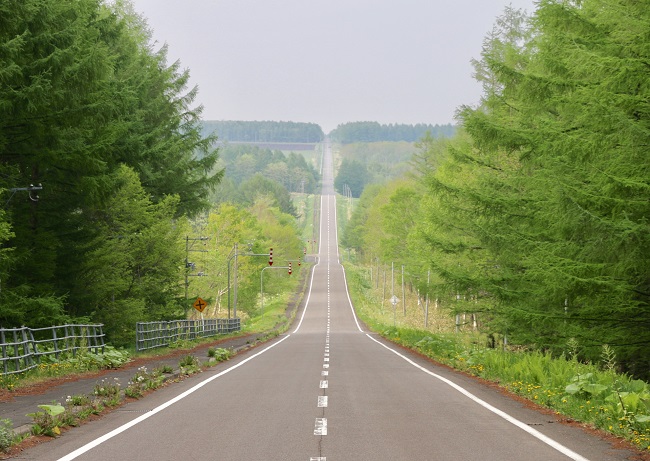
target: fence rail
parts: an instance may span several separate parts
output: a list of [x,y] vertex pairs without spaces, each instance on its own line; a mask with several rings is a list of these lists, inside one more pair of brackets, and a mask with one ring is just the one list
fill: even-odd
[[66,325],[32,329],[27,327],[13,328],[0,328],[0,348],[2,352],[1,362],[3,375],[21,373],[38,366],[42,358],[54,355],[57,360],[64,354],[71,354],[75,357],[79,350],[87,350],[96,353],[103,352],[105,344],[102,324],[83,325],[79,324]]
[[161,347],[165,347],[178,340],[190,340],[202,337],[207,337],[230,333],[241,329],[240,318],[233,318],[229,319],[182,320],[148,322],[138,322],[136,325],[136,350],[139,351]]

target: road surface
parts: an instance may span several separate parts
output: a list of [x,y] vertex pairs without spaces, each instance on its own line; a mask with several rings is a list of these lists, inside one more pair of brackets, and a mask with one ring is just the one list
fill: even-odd
[[443,461],[500,460],[555,461],[578,460],[623,460],[628,453],[613,450],[609,444],[580,430],[554,422],[554,418],[529,409],[470,378],[436,366],[389,344],[359,326],[348,298],[343,267],[339,264],[331,151],[327,144],[323,162],[323,186],[318,261],[314,267],[307,303],[292,329],[263,347],[244,353],[191,379],[160,390],[139,401],[130,403],[96,421],[72,430],[55,440],[22,453],[20,459],[105,461],[122,460],[217,460],[222,461],[265,460],[327,461],[358,460],[439,460]]

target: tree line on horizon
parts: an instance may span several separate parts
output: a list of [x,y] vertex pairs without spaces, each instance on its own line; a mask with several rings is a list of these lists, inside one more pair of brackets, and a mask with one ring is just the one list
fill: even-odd
[[650,27],[650,10],[637,2],[621,0],[544,1],[531,18],[509,7],[485,40],[481,58],[473,63],[477,80],[483,85],[483,97],[479,107],[463,107],[458,111],[459,131],[452,139],[436,139],[428,135],[419,141],[410,174],[380,185],[367,185],[341,238],[344,246],[355,249],[366,263],[403,264],[414,285],[436,305],[454,314],[468,313],[482,332],[492,337],[492,344],[507,339],[508,344],[598,363],[605,344],[615,351],[619,369],[640,378],[650,379],[650,158],[647,147],[650,136],[648,69],[650,56],[645,32]]
[[451,137],[455,132],[455,126],[451,124],[442,125],[420,124],[381,124],[377,122],[365,121],[363,122],[350,122],[338,125],[336,129],[332,130],[328,135],[331,141],[344,144],[355,143],[364,143],[388,141],[398,142],[399,141],[414,142],[420,139],[428,132],[434,137]]
[[[231,142],[252,143],[262,144],[267,143],[318,143],[326,138],[320,126],[314,123],[307,123],[276,121],[240,121],[226,120],[222,121],[204,120],[202,124],[202,133],[204,137],[215,136],[223,143]],[[435,137],[452,137],[455,131],[455,126],[451,124],[443,125],[419,124],[380,124],[376,122],[349,122],[339,125],[327,135],[331,141],[346,144],[390,141],[395,142],[415,142],[429,132]]]
[[216,136],[220,142],[278,143],[317,143],[322,141],[325,136],[319,124],[287,121],[234,121],[226,120],[222,121],[204,120],[202,124],[202,132],[205,137]]

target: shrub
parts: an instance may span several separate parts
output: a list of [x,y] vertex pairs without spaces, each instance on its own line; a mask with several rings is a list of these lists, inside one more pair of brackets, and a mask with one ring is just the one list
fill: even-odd
[[12,426],[12,422],[8,419],[2,419],[0,422],[0,451],[7,452],[11,446],[15,437]]

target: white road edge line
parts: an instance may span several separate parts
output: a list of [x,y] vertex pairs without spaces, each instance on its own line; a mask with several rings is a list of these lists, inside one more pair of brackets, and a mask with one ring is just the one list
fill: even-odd
[[310,284],[307,297],[303,311],[302,316],[301,314],[300,320],[293,333],[297,333],[301,326],[303,322],[306,313],[309,306],[310,297],[311,297],[313,283],[314,277],[314,271],[317,266],[320,265],[320,259],[317,264],[312,267]]
[[590,461],[588,459],[575,452],[554,440],[508,414],[484,401],[457,384],[419,365],[407,357],[397,351],[382,343],[368,334],[365,334],[368,338],[397,355],[412,365],[433,377],[443,382],[480,405],[514,425],[573,460],[578,461]]
[[251,360],[264,353],[288,339],[291,335],[287,335],[276,343],[271,345],[229,368],[215,375],[204,380],[181,394],[133,420],[113,430],[77,449],[65,456],[57,461],[70,461],[136,425],[170,406],[188,396],[212,381],[243,365]]

